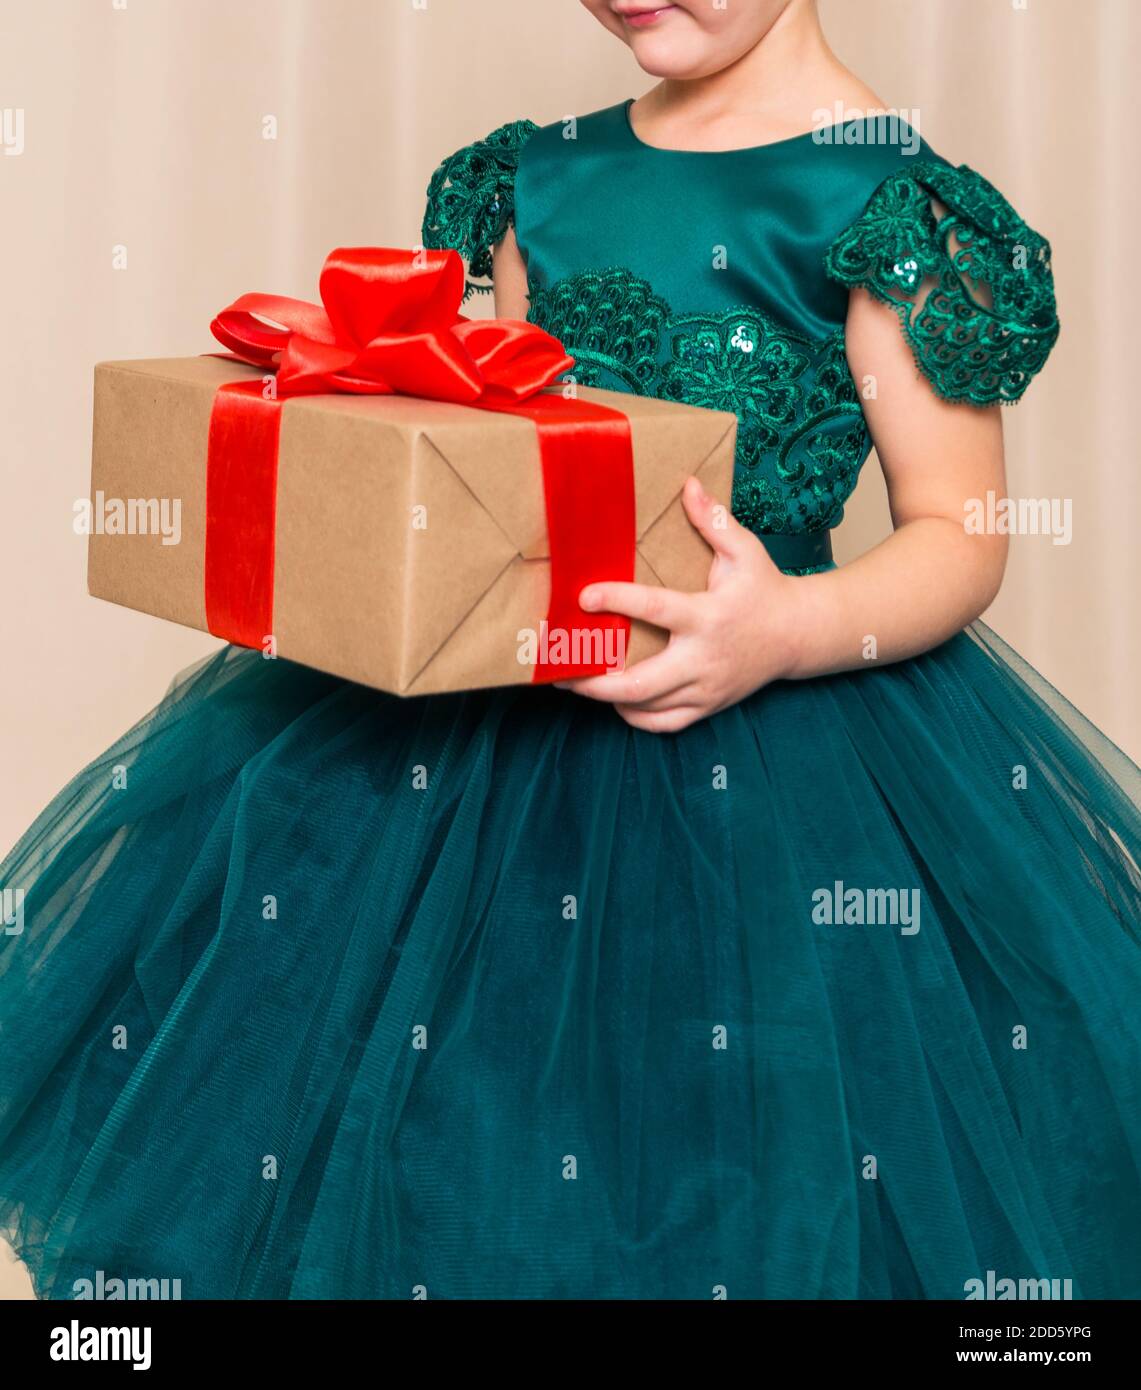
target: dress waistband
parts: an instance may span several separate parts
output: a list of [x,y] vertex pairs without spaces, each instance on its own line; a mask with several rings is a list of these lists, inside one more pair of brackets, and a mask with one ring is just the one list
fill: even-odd
[[814,532],[791,534],[761,534],[759,538],[776,565],[783,570],[809,569],[829,565],[832,560],[831,532],[827,529]]

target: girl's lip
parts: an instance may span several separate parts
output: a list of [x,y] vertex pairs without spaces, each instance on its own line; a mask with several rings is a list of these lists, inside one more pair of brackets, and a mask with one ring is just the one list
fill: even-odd
[[661,6],[631,10],[617,11],[618,16],[624,23],[636,27],[643,27],[655,23],[664,15],[677,8],[675,4],[667,4]]

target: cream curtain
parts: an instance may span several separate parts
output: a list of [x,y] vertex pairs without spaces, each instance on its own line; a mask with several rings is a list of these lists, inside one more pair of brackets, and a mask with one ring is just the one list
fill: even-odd
[[[0,156],[0,304],[1,760],[0,841],[6,847],[75,768],[99,751],[160,696],[173,670],[211,648],[210,639],[89,600],[84,593],[84,541],[72,531],[73,502],[87,494],[92,362],[102,359],[208,351],[211,312],[245,288],[311,296],[323,254],[335,244],[413,244],[418,234],[423,187],[441,154],[524,114],[542,122],[612,103],[648,85],[627,54],[570,0],[56,0],[0,0],[0,111],[23,112],[23,153]],[[1141,753],[1137,699],[1141,641],[1133,609],[1140,585],[1134,531],[1141,498],[1130,373],[1137,309],[1131,239],[1140,219],[1131,85],[1141,30],[1138,0],[821,0],[836,50],[892,104],[920,110],[922,131],[939,152],[984,171],[1054,245],[1064,336],[1044,378],[1007,420],[1011,493],[1073,500],[1073,544],[1060,548],[1041,538],[1017,538],[992,625],[1136,759]],[[882,486],[869,466],[840,539],[844,556],[875,540],[887,526]],[[0,1297],[29,1296],[26,1280],[0,1260]]]
[[[211,313],[247,287],[311,296],[324,253],[337,243],[411,244],[417,239],[424,186],[439,157],[506,120],[526,115],[542,122],[614,102],[649,85],[624,49],[567,0],[0,0],[0,108],[24,111],[24,153],[0,158],[4,274],[0,278],[3,545],[0,549],[3,765],[0,840],[8,845],[61,783],[161,696],[172,671],[213,646],[209,639],[86,598],[83,539],[72,532],[73,503],[87,492],[92,362],[106,358],[186,354],[209,350]],[[892,103],[920,109],[923,132],[940,152],[983,170],[1053,242],[1064,324],[1061,347],[1025,405],[1007,415],[1011,485],[1015,494],[1072,498],[1075,536],[1067,548],[1034,537],[1015,541],[1007,584],[990,617],[999,631],[1136,758],[1141,752],[1136,690],[1141,664],[1136,622],[1138,478],[1129,369],[1136,318],[1130,234],[1138,224],[1131,90],[1141,5],[1129,0],[821,0],[835,48]],[[840,540],[847,555],[886,528],[883,492],[870,466]]]

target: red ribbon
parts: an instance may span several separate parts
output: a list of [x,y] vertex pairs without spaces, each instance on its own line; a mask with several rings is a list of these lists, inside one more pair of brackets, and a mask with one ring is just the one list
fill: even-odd
[[[283,397],[333,392],[412,395],[525,416],[534,421],[538,434],[550,547],[551,591],[547,619],[548,653],[534,668],[535,682],[601,673],[615,649],[604,634],[619,633],[623,652],[630,620],[616,614],[583,615],[577,595],[591,581],[633,579],[636,530],[631,436],[627,416],[598,405],[558,396],[532,397],[574,365],[558,340],[532,324],[513,320],[469,320],[459,314],[465,273],[458,253],[361,248],[334,250],[325,262],[320,281],[321,305],[271,295],[245,294],[215,317],[211,332],[238,358],[276,373],[275,391],[267,394],[261,381],[225,384],[215,395],[208,440],[205,604],[209,631],[241,646],[260,647],[273,630],[273,583],[278,445]],[[581,653],[604,659],[567,660]]]

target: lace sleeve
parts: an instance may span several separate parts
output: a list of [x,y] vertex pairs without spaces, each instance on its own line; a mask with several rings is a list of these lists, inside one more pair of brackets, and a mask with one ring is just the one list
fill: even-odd
[[441,163],[430,181],[422,230],[422,244],[429,249],[453,248],[468,262],[469,277],[465,300],[472,292],[487,292],[491,289],[492,251],[515,220],[514,184],[521,151],[539,126],[527,119],[503,125],[481,141],[457,151]]
[[1048,241],[1031,229],[993,186],[974,170],[927,161],[889,177],[874,193],[862,215],[832,244],[825,258],[827,272],[844,286],[862,287],[895,310],[921,370],[941,397],[982,406],[1019,400],[1053,348],[1059,333]]

